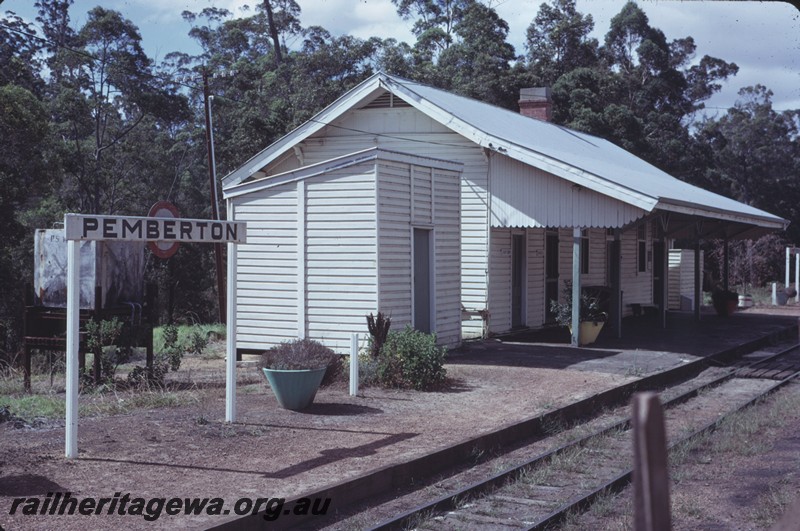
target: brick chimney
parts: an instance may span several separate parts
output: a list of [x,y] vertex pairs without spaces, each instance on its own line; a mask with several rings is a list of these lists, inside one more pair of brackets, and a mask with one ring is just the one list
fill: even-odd
[[550,121],[552,117],[552,110],[551,89],[548,87],[537,87],[535,88],[522,88],[520,91],[520,100],[519,98],[520,113],[525,116],[545,121]]

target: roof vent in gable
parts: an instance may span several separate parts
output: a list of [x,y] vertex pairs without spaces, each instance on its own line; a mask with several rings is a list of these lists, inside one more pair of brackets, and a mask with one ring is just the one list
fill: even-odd
[[385,92],[361,108],[367,109],[386,108],[411,107],[408,103],[390,92]]

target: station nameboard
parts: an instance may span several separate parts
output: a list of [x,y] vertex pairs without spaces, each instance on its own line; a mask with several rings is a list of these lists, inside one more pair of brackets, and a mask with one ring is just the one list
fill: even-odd
[[165,241],[207,243],[246,243],[246,222],[155,217],[109,216],[73,214],[65,214],[65,236],[67,240],[117,240],[140,241]]

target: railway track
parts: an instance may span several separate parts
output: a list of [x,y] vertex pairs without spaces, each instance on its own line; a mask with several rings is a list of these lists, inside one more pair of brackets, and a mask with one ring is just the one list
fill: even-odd
[[[628,403],[634,392],[655,391],[660,393],[669,427],[677,424],[669,418],[692,418],[694,425],[680,428],[688,434],[719,420],[720,407],[710,409],[710,418],[699,418],[700,400],[733,403],[732,396],[747,388],[753,397],[792,380],[774,384],[753,376],[755,369],[775,371],[783,359],[796,357],[800,368],[800,345],[768,347],[783,338],[795,336],[787,329],[782,332],[610,389],[546,414],[519,422],[407,461],[394,464],[286,501],[284,513],[288,516],[296,503],[307,498],[330,498],[335,503],[325,518],[283,518],[273,523],[276,529],[401,529],[405,528],[456,529],[477,526],[500,529],[529,528],[552,525],[569,511],[580,510],[603,492],[620,489],[631,482],[624,465],[632,460],[622,457],[617,464],[607,461],[603,471],[592,472],[597,478],[582,474],[576,485],[536,485],[531,479],[547,473],[548,464],[588,458],[588,463],[599,462],[598,455],[624,456],[629,439]],[[263,523],[262,514],[228,520],[213,529],[260,529]],[[522,495],[497,490],[519,480],[529,482],[533,490]],[[600,440],[611,446],[604,450],[593,445]],[[576,465],[577,470],[588,470],[588,464]],[[501,507],[507,507],[509,515],[503,517]],[[486,493],[497,497],[485,502]],[[743,386],[731,382],[750,382]]]
[[749,355],[744,356],[735,366],[737,367],[736,377],[743,378],[754,378],[763,379],[782,380],[799,371],[800,371],[800,349],[787,349],[787,352],[780,352],[774,355],[765,355],[761,356],[762,352],[758,351]]
[[[373,529],[401,529],[408,528],[442,530],[478,527],[492,529],[546,529],[558,524],[569,514],[583,511],[601,496],[621,490],[631,482],[633,471],[629,468],[632,461],[630,419],[626,416],[586,435],[573,437],[570,429],[561,433],[568,441],[556,447],[480,480],[451,490],[368,528]],[[719,368],[714,376],[698,383],[693,380],[662,393],[666,421],[669,428],[668,446],[672,448],[713,430],[728,416],[752,404],[794,380],[800,373],[800,345],[793,345],[776,353],[766,354],[761,351],[729,368]],[[619,410],[610,415],[619,416]]]

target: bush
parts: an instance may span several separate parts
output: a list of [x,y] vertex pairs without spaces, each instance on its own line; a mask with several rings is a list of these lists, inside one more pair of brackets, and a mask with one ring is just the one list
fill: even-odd
[[170,368],[168,363],[164,362],[155,362],[152,368],[151,374],[148,374],[147,368],[143,366],[135,366],[129,374],[127,381],[129,386],[137,389],[164,388],[166,375]]
[[[119,339],[123,329],[123,323],[116,316],[111,320],[96,321],[92,319],[85,324],[87,348],[93,355],[95,368],[99,370],[100,381],[96,382],[86,371],[83,375],[83,385],[89,387],[101,383],[113,383],[118,365],[126,362],[130,351],[119,347]],[[85,367],[84,371],[89,370]]]
[[369,351],[372,358],[378,357],[388,335],[391,324],[391,319],[385,316],[382,312],[378,312],[376,317],[371,313],[366,317],[368,328],[370,334]]
[[285,342],[264,352],[260,361],[260,367],[278,370],[293,370],[316,369],[323,367],[327,369],[321,385],[327,385],[334,382],[343,373],[343,365],[339,355],[318,341],[307,339],[298,339]]
[[182,360],[184,349],[178,342],[178,329],[175,325],[169,324],[163,328],[163,349],[160,353],[160,358],[174,371],[179,370]]
[[205,348],[207,347],[208,343],[207,337],[203,335],[202,331],[196,328],[191,331],[188,342],[188,351],[189,351],[198,356],[202,355]]
[[365,379],[367,384],[373,383],[383,387],[396,388],[409,388],[417,390],[432,390],[442,385],[446,378],[446,370],[443,365],[447,352],[446,348],[436,346],[436,336],[432,334],[426,334],[415,330],[408,326],[401,332],[390,332],[378,358],[372,366],[365,367]]

